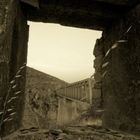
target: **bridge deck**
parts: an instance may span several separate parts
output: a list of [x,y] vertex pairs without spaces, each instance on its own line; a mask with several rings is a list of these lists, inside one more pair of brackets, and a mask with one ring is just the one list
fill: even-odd
[[89,78],[87,79],[73,83],[63,88],[61,88],[56,91],[58,96],[61,96],[67,98],[71,100],[77,100],[89,103],[92,103],[92,86],[93,84],[91,83],[94,81]]

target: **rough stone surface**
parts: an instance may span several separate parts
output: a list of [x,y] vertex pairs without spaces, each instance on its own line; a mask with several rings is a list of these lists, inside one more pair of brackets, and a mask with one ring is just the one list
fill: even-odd
[[33,129],[27,130],[22,131],[22,134],[21,131],[17,131],[17,132],[11,135],[6,138],[3,139],[6,140],[41,140],[76,140],[140,140],[140,138],[132,135],[126,134],[119,132],[107,129],[104,129],[100,127],[90,126],[84,126],[86,127],[78,126],[73,126],[66,128],[62,130],[61,129],[47,130],[39,130],[33,131]]
[[[20,8],[20,4],[17,13],[17,17],[16,17],[14,25],[14,29],[12,37],[13,37],[12,42],[11,54],[10,63],[10,73],[9,71],[10,79],[10,83],[14,78],[17,82],[18,83],[15,83],[16,86],[12,92],[11,90],[11,97],[10,95],[11,99],[15,93],[19,91],[22,93],[15,95],[17,96],[17,100],[15,100],[13,104],[10,107],[15,106],[14,109],[16,112],[15,119],[10,123],[14,125],[13,129],[16,129],[20,127],[21,125],[21,119],[23,115],[23,111],[25,94],[24,95],[25,91],[26,71],[26,66],[25,68],[27,61],[27,50],[29,27],[27,24],[27,20],[26,16],[22,11]],[[15,75],[20,76],[22,77],[20,77],[15,79]],[[22,70],[21,71],[21,72],[18,71]],[[18,107],[17,105],[18,103]],[[6,129],[8,129],[7,127]]]
[[95,57],[94,63],[94,67],[95,71],[94,76],[95,82],[93,90],[93,112],[97,109],[101,108],[103,103],[101,102],[103,102],[102,95],[102,89],[101,85],[102,79],[102,64],[104,57],[104,53],[103,49],[104,51],[103,47],[104,47],[102,43],[102,39],[97,39],[94,49],[93,53]]
[[[27,53],[27,49],[28,31],[27,20],[25,16],[20,8],[20,3],[16,0],[2,0],[0,3],[0,100],[1,98],[0,105],[0,111],[5,112],[0,117],[0,128],[1,134],[5,132],[6,133],[10,133],[14,131],[19,128],[21,120],[23,103],[25,79],[25,69],[19,70],[24,64],[25,67]],[[7,112],[8,109],[12,109],[17,114],[10,118],[10,112]],[[16,96],[16,91],[21,91],[22,94]],[[18,71],[20,75],[21,76],[15,77],[15,76]],[[12,121],[6,121],[7,117],[8,118],[12,119]],[[9,103],[8,103],[11,99],[13,101]],[[22,53],[22,58],[21,56]]]
[[[69,1],[65,0],[53,1],[47,1],[39,0],[39,9],[33,7],[28,5],[24,5],[28,14],[28,19],[32,21],[47,22],[57,23],[68,26],[72,26],[85,28],[101,30],[105,29],[108,26],[115,20],[116,20],[122,16],[127,12],[140,1],[138,0],[122,0],[118,1],[112,0],[93,0],[95,1],[88,0],[84,1],[78,0],[73,0]],[[34,3],[34,1],[32,0],[27,0],[29,1]]]
[[102,75],[103,73],[102,82],[102,90],[104,98],[104,106],[105,110],[103,119],[103,123],[105,127],[117,129],[124,131],[128,131],[134,133],[140,134],[140,119],[139,121],[140,116],[139,109],[140,111],[139,104],[139,100],[140,92],[139,94],[140,87],[139,83],[140,77],[140,55],[139,57],[140,51],[140,25],[139,21],[140,17],[140,5],[136,6],[130,13],[120,20],[114,23],[111,28],[109,28],[104,32],[102,37],[105,55],[103,65],[108,62],[109,64],[104,68],[102,68]]

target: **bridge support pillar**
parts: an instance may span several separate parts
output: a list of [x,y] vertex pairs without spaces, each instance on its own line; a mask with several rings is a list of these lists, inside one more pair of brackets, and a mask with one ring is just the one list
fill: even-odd
[[89,100],[89,103],[92,104],[93,97],[92,94],[93,96],[92,87],[92,81],[89,77],[89,82],[88,80],[89,84],[88,83],[89,87],[89,93],[88,91],[89,95],[89,99],[88,97]]

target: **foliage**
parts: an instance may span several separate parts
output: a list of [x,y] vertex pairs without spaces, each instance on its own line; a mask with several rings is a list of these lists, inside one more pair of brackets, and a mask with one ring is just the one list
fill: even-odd
[[17,89],[19,81],[22,77],[22,73],[25,68],[26,68],[26,64],[24,63],[19,69],[13,79],[9,84],[9,87],[8,92],[6,96],[3,104],[3,108],[1,112],[0,110],[0,136],[1,140],[2,140],[3,134],[3,127],[5,123],[10,122],[14,119],[14,117],[17,113],[14,106],[13,105],[14,101],[15,103],[16,101],[19,97],[22,92],[23,91],[17,90]]

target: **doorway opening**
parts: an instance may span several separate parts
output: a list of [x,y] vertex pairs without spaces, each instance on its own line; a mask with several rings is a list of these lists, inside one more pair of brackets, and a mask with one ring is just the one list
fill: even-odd
[[[68,116],[65,119],[66,124],[69,117],[69,115],[64,111],[68,107],[71,111],[71,115],[73,112],[75,117],[71,117],[71,120],[80,115],[76,112],[79,109],[73,101],[67,102],[59,100],[56,96],[56,90],[62,87],[66,87],[70,84],[77,83],[76,81],[80,81],[89,78],[94,73],[93,62],[94,58],[93,54],[93,50],[95,43],[96,39],[101,37],[102,32],[92,30],[76,28],[62,26],[58,24],[48,24],[29,22],[30,28],[29,40],[28,49],[27,73],[26,88],[26,100],[25,107],[26,109],[24,113],[23,123],[25,128],[34,126],[44,128],[49,128],[56,127],[57,124],[64,123],[61,119],[60,112],[66,113],[64,116]],[[87,91],[88,89],[81,84],[80,89],[76,88],[76,91],[84,90]],[[78,99],[84,97],[84,92],[80,91],[82,96],[77,95]],[[88,106],[83,101],[82,109]],[[82,82],[86,85],[87,80]],[[61,106],[65,106],[66,108],[61,108]]]

